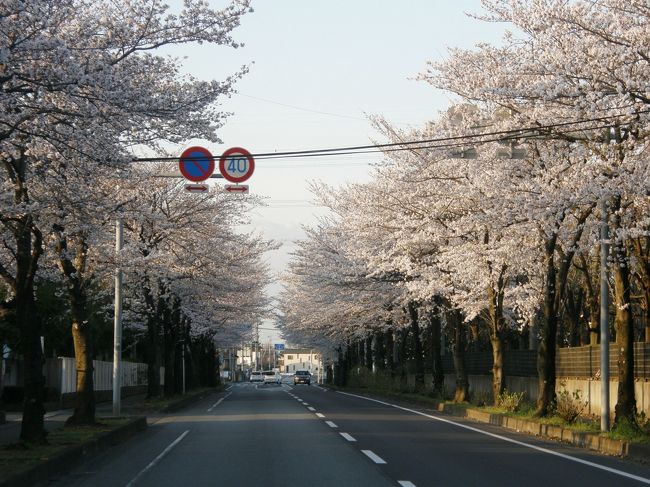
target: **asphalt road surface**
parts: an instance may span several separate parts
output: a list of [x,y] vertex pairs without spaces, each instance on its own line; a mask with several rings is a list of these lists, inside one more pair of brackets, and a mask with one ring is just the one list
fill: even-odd
[[453,486],[572,486],[637,486],[650,484],[650,465],[641,465],[481,424],[396,406],[391,404],[311,386],[236,384],[223,397],[215,395],[177,414],[161,418],[144,433],[117,447],[111,448],[51,485],[60,487],[147,486],[231,486],[296,487],[327,486],[339,487],[426,486],[446,487]]

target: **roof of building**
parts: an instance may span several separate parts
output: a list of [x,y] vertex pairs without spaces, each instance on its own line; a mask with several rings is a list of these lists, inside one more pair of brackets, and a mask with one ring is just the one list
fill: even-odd
[[318,350],[314,349],[304,348],[286,348],[280,352],[282,355],[293,354],[317,354]]

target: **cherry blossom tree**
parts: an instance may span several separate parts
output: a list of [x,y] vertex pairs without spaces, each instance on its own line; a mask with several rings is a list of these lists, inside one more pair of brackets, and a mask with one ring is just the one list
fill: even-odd
[[179,61],[154,55],[153,50],[165,45],[201,42],[238,47],[229,35],[249,7],[247,1],[237,1],[220,11],[213,10],[202,1],[186,0],[181,14],[170,14],[159,0],[135,0],[90,2],[83,0],[38,0],[31,2],[10,0],[2,4],[0,18],[2,127],[0,138],[3,170],[2,212],[0,219],[8,242],[0,273],[11,292],[10,300],[2,307],[11,309],[21,334],[22,352],[26,364],[25,385],[25,404],[21,436],[24,441],[39,443],[46,440],[43,425],[43,381],[41,369],[40,322],[33,310],[33,286],[39,259],[43,255],[44,234],[34,221],[40,209],[32,204],[31,184],[47,167],[49,161],[62,160],[71,152],[77,154],[76,162],[122,165],[131,160],[126,148],[134,144],[155,145],[165,140],[179,141],[193,136],[216,141],[216,131],[223,118],[212,104],[218,97],[228,93],[244,70],[223,81],[203,82],[179,75]]
[[[617,242],[612,255],[616,309],[615,328],[619,350],[619,385],[616,421],[624,419],[634,421],[635,407],[633,380],[632,336],[634,327],[630,310],[629,275],[629,257],[624,244],[626,229],[621,225],[627,220],[621,217],[631,206],[628,202],[646,192],[639,176],[645,172],[645,159],[642,155],[647,131],[647,59],[648,11],[643,2],[624,3],[614,0],[567,2],[552,0],[536,2],[513,2],[497,0],[483,2],[489,12],[484,18],[512,23],[515,32],[506,36],[502,47],[483,45],[472,51],[453,50],[449,61],[432,65],[422,77],[434,85],[455,93],[466,99],[506,108],[510,113],[513,127],[529,127],[538,137],[569,142],[573,158],[584,160],[593,196],[609,200],[610,224]],[[562,290],[551,277],[563,277],[565,264],[573,255],[565,254],[558,271],[552,261],[557,251],[555,236],[558,232],[550,232],[546,241],[547,257],[547,279],[544,308],[546,317],[540,349],[540,399],[538,414],[545,414],[553,397],[551,357],[544,352],[554,347],[556,324],[552,312]],[[556,213],[555,222],[563,224],[568,212]],[[582,225],[579,217],[576,229]]]

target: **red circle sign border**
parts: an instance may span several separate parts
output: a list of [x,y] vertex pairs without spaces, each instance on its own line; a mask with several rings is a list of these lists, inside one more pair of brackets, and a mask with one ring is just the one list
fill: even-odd
[[[188,180],[194,182],[201,182],[207,180],[214,171],[215,167],[215,161],[213,156],[208,150],[203,147],[199,146],[192,146],[185,150],[184,150],[179,159],[179,169],[182,175]],[[204,177],[199,176],[199,177],[189,174],[185,169],[185,159],[191,157],[192,152],[200,152],[208,159],[210,163],[208,173],[208,175]]]
[[[240,183],[250,178],[254,172],[255,164],[254,159],[250,153],[245,149],[238,147],[232,147],[225,151],[220,158],[219,163],[219,170],[225,179],[234,183]],[[225,169],[226,160],[228,159],[231,154],[241,154],[249,161],[249,169],[242,177],[234,177],[228,174]]]

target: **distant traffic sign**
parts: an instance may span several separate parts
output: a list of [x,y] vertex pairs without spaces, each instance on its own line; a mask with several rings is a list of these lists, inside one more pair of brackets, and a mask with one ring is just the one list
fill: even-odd
[[281,343],[277,344],[274,344],[275,351],[276,350],[284,350],[285,348],[285,344]]
[[247,185],[240,185],[237,184],[233,185],[225,185],[224,187],[225,191],[231,193],[248,194],[249,192],[249,186]]
[[210,178],[215,168],[215,162],[213,156],[206,148],[195,146],[187,149],[182,153],[179,159],[179,169],[182,175],[191,182],[200,182]]
[[225,179],[233,183],[240,183],[245,181],[250,178],[254,171],[255,165],[252,155],[245,149],[237,147],[233,147],[225,151],[222,155],[219,162],[219,170]]

